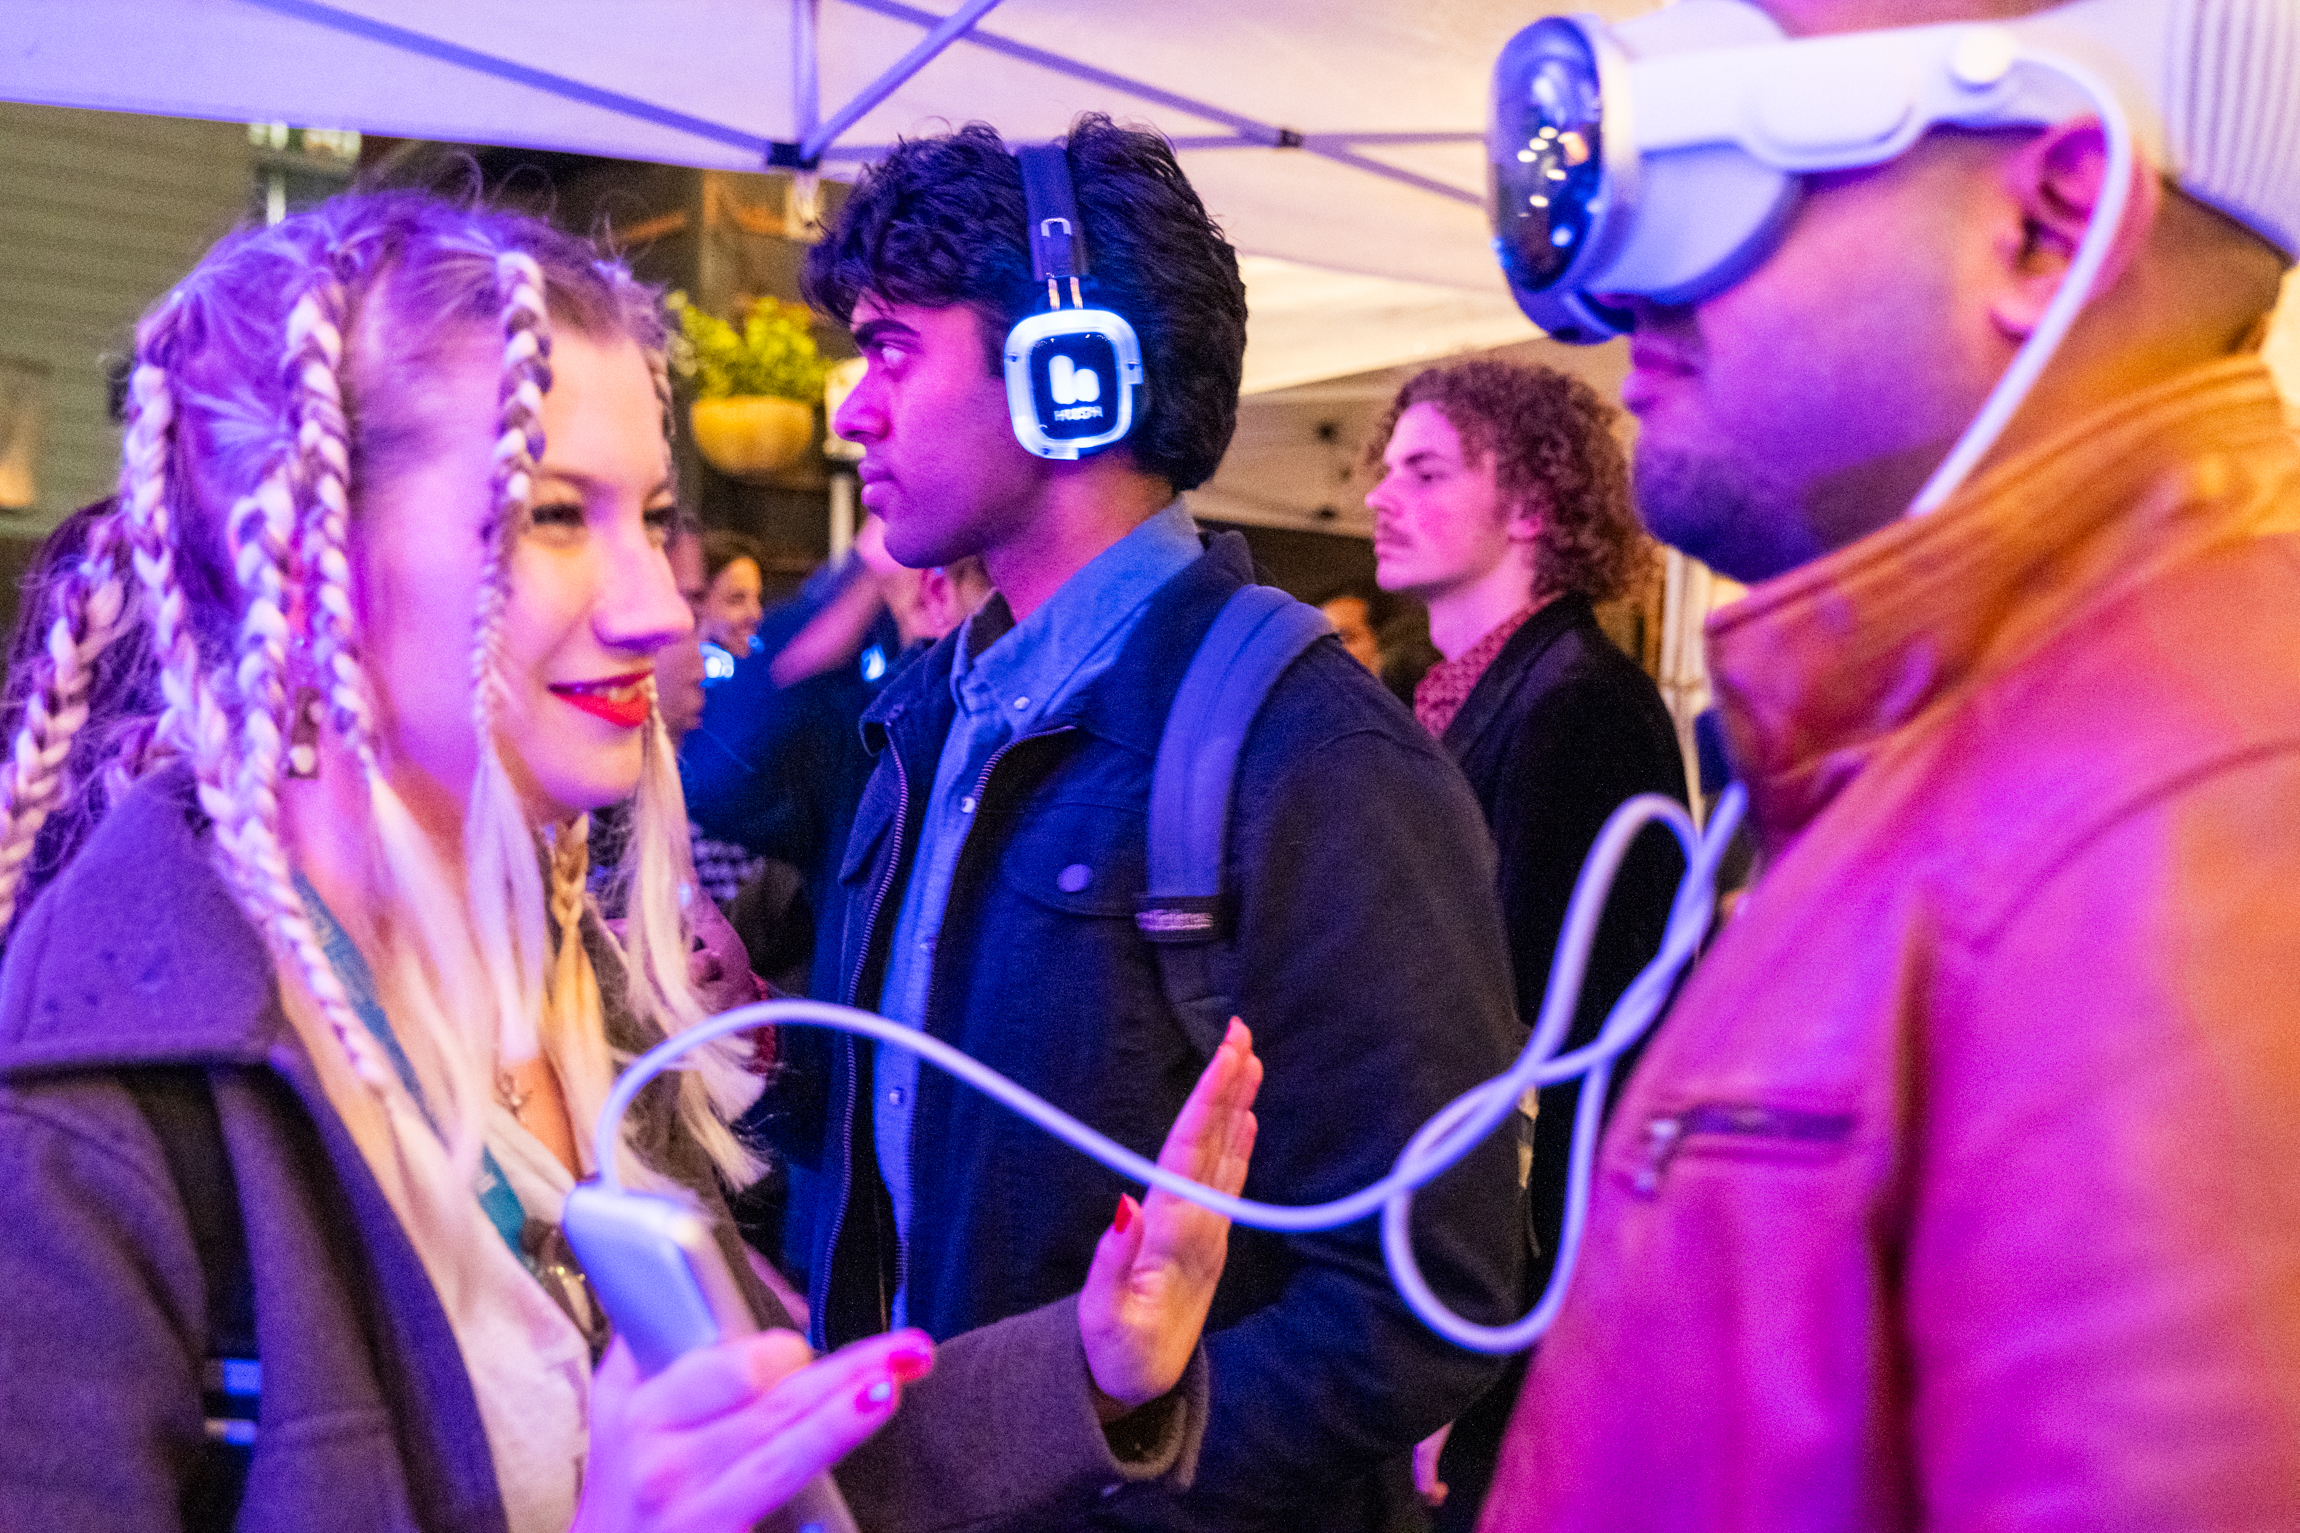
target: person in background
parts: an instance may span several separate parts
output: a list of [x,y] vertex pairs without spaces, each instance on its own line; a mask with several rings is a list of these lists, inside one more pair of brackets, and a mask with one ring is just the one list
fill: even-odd
[[[769,672],[777,688],[794,687],[816,675],[858,660],[872,682],[883,682],[894,668],[956,628],[987,600],[991,589],[980,559],[970,557],[941,568],[907,569],[886,552],[884,520],[867,513],[850,553],[857,572],[774,652]],[[883,620],[893,624],[896,654],[870,657],[867,647],[879,634]]]
[[[677,878],[685,836],[651,662],[692,625],[662,552],[674,512],[659,298],[588,243],[517,215],[392,193],[346,197],[225,239],[139,325],[118,497],[76,522],[22,618],[45,642],[12,645],[10,767],[0,784],[0,1066],[0,1526],[19,1533],[83,1529],[484,1527],[516,1533],[737,1533],[804,1492],[810,1520],[840,1521],[823,1472],[874,1433],[879,1454],[843,1464],[875,1532],[1055,1520],[1125,1479],[1183,1475],[1205,1410],[1197,1337],[1223,1261],[1223,1222],[1154,1196],[1078,1270],[1079,1296],[936,1348],[909,1332],[815,1360],[740,1253],[722,1196],[757,1175],[756,1156],[725,1125],[759,1090],[747,1039],[711,1043],[637,1100],[624,1126],[625,1176],[677,1196],[703,1216],[761,1333],[703,1346],[645,1380],[589,1294],[557,1225],[622,1063],[701,1019]],[[1176,1169],[1235,1189],[1243,1180],[1257,1067],[1241,1028],[1225,1039],[1163,1153]],[[618,937],[584,900],[589,811],[636,793],[631,916]],[[1093,1413],[1113,1383],[1166,1427],[1113,1442]],[[51,834],[56,859],[28,880],[27,852]],[[223,1461],[251,1427],[243,1480]]]
[[[886,557],[883,522],[867,515],[845,566],[823,572],[824,593],[769,615],[762,628],[763,662],[711,687],[701,720],[681,746],[680,763],[688,810],[699,832],[719,843],[798,868],[806,904],[821,931],[807,951],[827,959],[837,948],[835,880],[849,829],[872,764],[859,733],[861,715],[897,671],[974,611],[989,594],[980,560],[962,559],[945,569],[908,570]],[[817,969],[806,990],[819,999],[837,999],[836,961]],[[762,934],[749,919],[737,919],[754,951]]]
[[[1596,1175],[1578,1274],[1534,1360],[1482,1524],[1488,1533],[2278,1531],[2300,1527],[2300,678],[2300,446],[2258,348],[2300,239],[2300,3],[2166,1],[2090,12],[2154,119],[2085,307],[1974,474],[1923,515],[1908,511],[2043,321],[2110,190],[2108,134],[2091,114],[2043,128],[1933,131],[1882,165],[1805,178],[1791,213],[1722,290],[1688,305],[1600,294],[1635,320],[1625,398],[1636,415],[1639,506],[1652,532],[1752,589],[1708,621],[1710,672],[1765,859],[1757,880],[1691,976],[1617,1107]],[[1784,0],[1767,8],[1791,34],[2003,16],[2023,5]],[[1788,121],[1828,80],[1768,100]]]
[[[1443,658],[1416,687],[1415,714],[1468,775],[1498,849],[1498,882],[1519,1009],[1530,1025],[1541,1005],[1569,901],[1584,860],[1607,818],[1628,798],[1649,792],[1684,801],[1688,791],[1676,733],[1654,682],[1599,629],[1592,607],[1628,586],[1651,553],[1630,502],[1628,465],[1614,434],[1619,413],[1579,380],[1549,368],[1483,360],[1423,372],[1400,388],[1368,451],[1384,475],[1370,495],[1379,586],[1426,603],[1431,635]],[[1597,934],[1566,1047],[1591,1042],[1620,994],[1659,949],[1681,858],[1665,830],[1648,829],[1622,866]],[[1542,1088],[1531,1130],[1528,1183],[1538,1282],[1559,1248],[1579,1081]],[[1437,1470],[1459,1499],[1425,1482],[1425,1494],[1443,1497],[1440,1526],[1468,1528],[1483,1494],[1522,1369],[1517,1368],[1455,1428]]]
[[[1138,925],[1152,761],[1180,678],[1221,605],[1254,574],[1242,537],[1201,538],[1179,494],[1211,475],[1235,429],[1246,320],[1237,262],[1160,136],[1084,116],[1062,143],[1091,265],[1084,296],[1121,314],[1140,337],[1147,401],[1124,441],[1069,463],[1033,456],[1017,439],[998,360],[1007,328],[1047,302],[1032,273],[1022,166],[990,127],[905,141],[869,171],[804,269],[811,303],[851,327],[870,366],[838,412],[836,430],[862,447],[861,491],[898,563],[921,568],[981,557],[998,595],[893,681],[863,718],[876,761],[842,866],[841,997],[949,1041],[1127,1144],[1147,1144],[1213,1033],[1163,982],[1157,951]],[[1212,961],[1236,967],[1228,1005],[1250,1020],[1270,1071],[1258,1109],[1255,1195],[1295,1204],[1333,1196],[1377,1180],[1428,1116],[1507,1065],[1519,1043],[1485,830],[1458,771],[1337,642],[1318,641],[1277,680],[1243,744],[1227,838],[1233,926]],[[788,1102],[793,1200],[818,1336],[842,1340],[909,1320],[940,1336],[1041,1305],[1125,1207],[1121,1179],[1050,1148],[1043,1135],[889,1047],[840,1039],[827,1077],[786,1072],[767,1100]],[[1387,1278],[1372,1220],[1293,1238],[1239,1229],[1207,1342],[1213,1411],[1192,1489],[1119,1492],[1076,1528],[1374,1531],[1414,1516],[1411,1446],[1483,1392],[1501,1365],[1445,1343],[1412,1315]],[[1437,1289],[1482,1318],[1501,1320],[1520,1294],[1526,1245],[1509,1146],[1492,1141],[1424,1193],[1413,1210],[1417,1247]]]
[[[730,924],[724,909],[765,872],[766,861],[739,846],[713,840],[690,822],[688,829],[689,862],[706,900],[686,907],[696,946],[690,958],[690,976],[712,1012],[761,998],[764,992],[754,974],[783,979],[786,968],[771,955],[759,963]],[[684,638],[667,644],[653,658],[657,713],[674,748],[698,724],[705,709],[704,660],[698,626]],[[590,835],[593,858],[588,887],[611,923],[624,917],[629,891],[627,871],[622,864],[635,803],[627,800],[593,812]],[[681,597],[693,613],[699,609],[705,585],[700,533],[683,518],[672,528],[664,552]],[[802,904],[795,914],[807,918]]]
[[678,590],[695,620],[687,639],[667,645],[656,656],[654,666],[657,711],[674,743],[684,739],[701,722],[706,706],[706,680],[703,653],[703,609],[709,585],[703,547],[706,535],[683,517],[671,528],[664,552]]
[[1374,583],[1351,581],[1335,589],[1315,603],[1333,626],[1348,653],[1371,673],[1380,677],[1385,669],[1381,634],[1393,615],[1394,600]]
[[[702,631],[713,601],[713,588],[724,585],[728,574],[749,561],[737,560],[722,568],[718,581],[711,580],[706,550],[715,533],[697,537],[691,528],[682,527],[667,551],[675,577],[697,620],[695,637],[667,647],[655,662],[659,700],[667,684],[675,695],[662,709],[665,726],[675,748],[700,724],[705,708],[705,666]],[[737,843],[714,838],[692,823],[690,815],[690,852],[698,886],[722,908],[732,904],[765,869],[766,857]],[[752,564],[753,596],[755,601],[756,564]],[[729,637],[744,637],[736,630]]]
[[702,534],[701,549],[705,584],[698,612],[701,640],[739,662],[754,654],[753,641],[763,617],[763,587],[764,553],[758,541],[740,532],[715,529]]

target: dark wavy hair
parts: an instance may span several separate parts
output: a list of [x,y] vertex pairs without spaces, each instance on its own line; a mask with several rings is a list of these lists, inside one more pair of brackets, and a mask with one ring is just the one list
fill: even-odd
[[[1079,117],[1065,140],[1089,267],[1087,298],[1127,318],[1142,344],[1146,405],[1124,445],[1138,468],[1186,491],[1212,476],[1234,433],[1245,340],[1246,303],[1235,252],[1207,213],[1163,137],[1091,114]],[[848,324],[860,296],[925,307],[968,306],[982,324],[988,367],[997,374],[1005,332],[1045,301],[1034,281],[1026,238],[1027,212],[1019,164],[993,128],[976,122],[948,135],[904,140],[855,187],[832,234],[810,251],[802,278],[808,303]]]
[[1627,460],[1614,432],[1621,413],[1582,380],[1545,366],[1480,359],[1420,373],[1400,388],[1368,447],[1367,463],[1377,470],[1400,415],[1417,403],[1432,403],[1460,435],[1466,459],[1493,458],[1501,497],[1510,506],[1529,506],[1542,515],[1535,543],[1537,587],[1544,592],[1579,592],[1595,603],[1611,599],[1639,583],[1655,555],[1634,510]]

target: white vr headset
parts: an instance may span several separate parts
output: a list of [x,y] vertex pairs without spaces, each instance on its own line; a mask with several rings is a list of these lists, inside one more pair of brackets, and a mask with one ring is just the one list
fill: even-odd
[[1495,246],[1515,297],[1528,317],[1559,341],[1597,343],[1634,328],[1624,297],[1688,305],[1731,286],[1767,257],[1797,203],[1804,174],[1877,165],[1905,153],[1932,127],[2043,127],[2095,114],[2107,139],[2107,174],[2099,204],[2059,291],[1984,407],[1910,508],[1922,512],[1942,502],[1986,454],[2092,293],[2129,199],[2140,131],[2152,162],[2162,164],[2162,127],[2121,48],[2181,0],[2080,0],[2015,24],[1946,24],[1790,40],[1766,14],[1741,0],[1685,0],[1612,28],[1591,17],[1544,18],[1513,37],[1496,64],[1489,144]]
[[1637,295],[1670,305],[1697,301],[1731,285],[1763,259],[1796,203],[1802,174],[1875,165],[1900,156],[1931,128],[2045,126],[2106,109],[2109,96],[2130,115],[2139,94],[2100,35],[2115,36],[2142,0],[2085,0],[2016,24],[1947,24],[1792,40],[1763,12],[1738,0],[1686,0],[1611,28],[1588,16],[1545,18],[1510,41],[1496,65],[1489,142],[1494,243],[1515,295],[1530,319],[1560,341],[1597,342],[1630,329],[1629,315],[1604,299]]

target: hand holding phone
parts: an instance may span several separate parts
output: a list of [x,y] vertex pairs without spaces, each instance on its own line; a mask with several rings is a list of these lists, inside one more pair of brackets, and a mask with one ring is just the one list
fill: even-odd
[[591,1448],[574,1533],[835,1533],[855,1533],[855,1524],[826,1471],[896,1413],[902,1386],[932,1367],[932,1343],[914,1331],[875,1337],[817,1361],[797,1334],[775,1329],[690,1352],[652,1378],[642,1380],[630,1349],[621,1339],[610,1347],[593,1382]]
[[628,1342],[642,1377],[651,1377],[690,1351],[758,1329],[704,1215],[668,1198],[586,1182],[569,1193],[562,1216],[563,1232],[619,1336]]

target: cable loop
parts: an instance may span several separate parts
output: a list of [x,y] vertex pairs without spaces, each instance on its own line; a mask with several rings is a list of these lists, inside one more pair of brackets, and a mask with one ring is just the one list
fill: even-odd
[[[623,1073],[601,1109],[593,1151],[603,1186],[618,1188],[615,1153],[622,1116],[639,1091],[686,1052],[730,1033],[766,1026],[819,1026],[894,1045],[973,1087],[1122,1176],[1191,1201],[1243,1225],[1287,1234],[1333,1229],[1379,1213],[1385,1258],[1401,1295],[1426,1326],[1466,1349],[1496,1354],[1524,1351],[1549,1327],[1562,1303],[1585,1225],[1601,1111],[1577,1112],[1569,1164],[1566,1215],[1558,1259],[1540,1301],[1511,1326],[1484,1326],[1458,1316],[1428,1287],[1410,1246],[1412,1197],[1502,1125],[1527,1090],[1584,1076],[1583,1103],[1603,1103],[1614,1062],[1648,1031],[1710,929],[1715,875],[1743,815],[1745,791],[1728,787],[1703,834],[1683,805],[1657,794],[1640,795],[1619,806],[1603,827],[1576,881],[1538,1023],[1510,1070],[1467,1091],[1432,1116],[1409,1140],[1386,1177],[1352,1194],[1314,1206],[1278,1205],[1220,1193],[1155,1165],[939,1039],[883,1017],[842,1005],[804,1000],[767,1001],[734,1008],[655,1046]],[[1621,863],[1639,832],[1654,822],[1669,828],[1688,859],[1659,951],[1617,1000],[1595,1040],[1580,1049],[1553,1058],[1577,1008],[1590,948]]]

